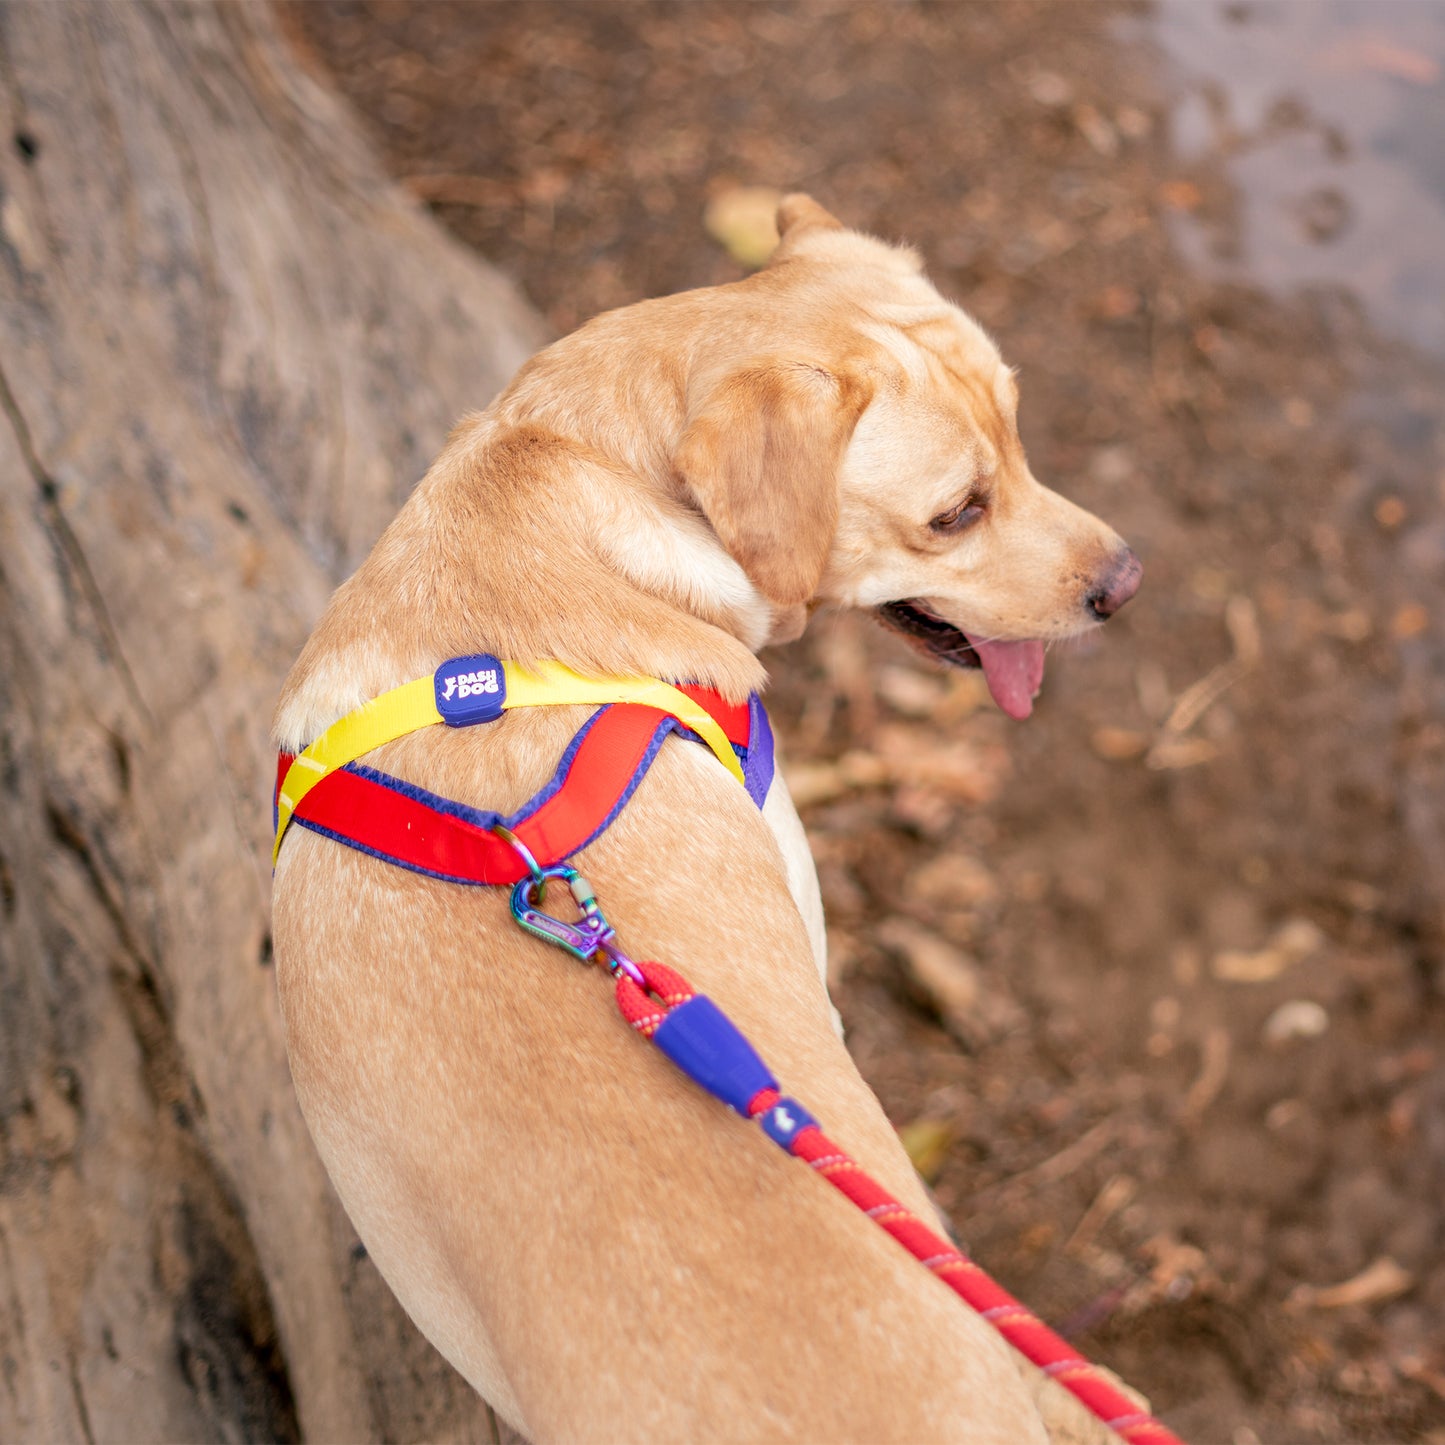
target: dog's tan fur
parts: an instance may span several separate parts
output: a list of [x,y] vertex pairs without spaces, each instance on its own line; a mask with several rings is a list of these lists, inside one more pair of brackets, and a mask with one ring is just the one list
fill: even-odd
[[[426,1334],[507,1419],[536,1440],[1044,1440],[1037,1400],[996,1335],[840,1197],[683,1078],[618,1022],[602,977],[515,929],[502,891],[435,883],[296,828],[282,850],[274,888],[278,975],[296,1087],[318,1147],[376,1264]],[[602,316],[534,358],[487,413],[466,420],[362,567],[338,592],[287,682],[275,721],[278,742],[295,749],[359,703],[465,652],[558,659],[583,672],[700,680],[737,699],[763,683],[757,648],[798,634],[812,606],[923,598],[937,615],[989,636],[1058,638],[1087,626],[1083,597],[1124,551],[1109,529],[1032,480],[1016,437],[1013,381],[989,338],[927,283],[913,255],[846,230],[805,196],[784,203],[775,260],[747,281],[644,303]],[[780,785],[760,814],[703,748],[671,740],[616,823],[578,859],[632,954],[673,962],[736,1019],[785,1083],[899,1197],[926,1216],[930,1206],[882,1110],[842,1048],[819,977],[822,917],[800,827]],[[510,812],[546,780],[585,709],[523,709],[483,728],[423,730],[368,757],[377,767],[474,806]],[[988,501],[985,518],[956,538],[931,532],[928,521],[971,493]]]

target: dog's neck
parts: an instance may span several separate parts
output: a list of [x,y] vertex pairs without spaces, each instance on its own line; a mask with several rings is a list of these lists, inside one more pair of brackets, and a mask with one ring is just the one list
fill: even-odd
[[798,618],[777,616],[701,518],[655,474],[645,475],[577,441],[534,425],[508,425],[495,410],[465,421],[365,562],[337,592],[287,680],[272,727],[280,746],[302,747],[337,719],[376,695],[433,669],[449,656],[484,650],[520,663],[552,658],[590,675],[645,675],[708,684],[736,701],[762,685],[766,674],[753,653],[763,643],[796,634]]

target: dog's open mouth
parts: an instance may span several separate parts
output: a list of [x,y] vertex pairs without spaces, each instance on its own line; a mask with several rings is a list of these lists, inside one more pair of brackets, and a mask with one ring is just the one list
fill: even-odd
[[981,668],[995,702],[1008,716],[1021,720],[1028,717],[1042,681],[1044,666],[1044,645],[1040,640],[993,641],[969,635],[933,614],[917,598],[884,604],[876,609],[881,621],[904,636],[927,655],[951,666]]

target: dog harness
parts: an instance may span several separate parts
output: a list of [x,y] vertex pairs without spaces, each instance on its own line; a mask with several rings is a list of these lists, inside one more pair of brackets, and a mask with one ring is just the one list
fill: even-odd
[[[669,733],[704,742],[761,809],[774,773],[771,727],[757,695],[735,706],[712,690],[644,678],[588,679],[550,661],[528,670],[485,653],[454,658],[429,676],[388,692],[340,720],[298,755],[280,755],[275,796],[275,858],[291,822],[389,862],[453,883],[511,885],[511,913],[522,927],[587,962],[602,961],[615,980],[616,1005],[625,1020],[692,1079],[745,1118],[756,1120],[770,1140],[814,1169],[1028,1357],[1130,1445],[1182,1445],[1178,1438],[1134,1403],[977,1265],[921,1221],[824,1134],[818,1121],[796,1100],[781,1094],[777,1079],[727,1015],[672,968],[626,956],[586,880],[566,861],[602,833],[627,802]],[[490,722],[513,707],[580,703],[600,705],[567,746],[553,779],[511,818],[460,804],[358,763],[365,752],[435,723],[458,727]],[[542,911],[549,881],[565,884],[581,915],[571,923]]]
[[[519,850],[495,831],[500,827],[543,867],[560,863],[596,840],[625,806],[671,732],[706,744],[761,809],[774,772],[773,738],[767,715],[756,693],[743,704],[730,704],[716,690],[641,677],[588,679],[553,661],[526,668],[485,653],[452,658],[433,674],[392,690],[342,718],[299,754],[280,753],[276,783],[274,863],[291,822],[392,863],[451,883],[512,885],[530,874]],[[567,745],[553,778],[511,817],[447,799],[356,761],[375,747],[436,723],[459,728],[490,722],[517,706],[601,704]]]

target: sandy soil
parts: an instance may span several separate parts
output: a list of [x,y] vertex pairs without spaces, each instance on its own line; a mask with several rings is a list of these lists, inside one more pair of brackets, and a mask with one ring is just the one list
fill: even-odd
[[[392,166],[460,236],[517,277],[559,331],[617,303],[743,274],[700,223],[707,199],[742,183],[808,188],[851,224],[919,244],[938,283],[979,316],[1022,370],[1024,436],[1037,474],[1113,521],[1146,560],[1146,588],[1126,613],[1089,643],[1055,650],[1035,718],[1015,726],[991,708],[974,675],[940,676],[865,619],[833,618],[772,659],[774,709],[821,870],[840,1002],[855,1053],[979,1260],[1086,1349],[1140,1386],[1177,1429],[1199,1442],[1445,1440],[1445,1056],[1440,879],[1445,876],[1442,584],[1445,575],[1445,465],[1438,362],[1376,334],[1350,295],[1325,287],[1291,299],[1191,272],[1174,242],[1182,221],[1228,235],[1241,210],[1224,146],[1179,159],[1169,140],[1178,81],[1150,49],[1148,12],[1102,4],[310,4],[287,10],[293,30],[369,118]],[[1439,69],[1405,45],[1366,52],[1355,31],[1351,55],[1407,84],[1439,84]],[[1298,221],[1325,245],[1334,216],[1327,204]]]

